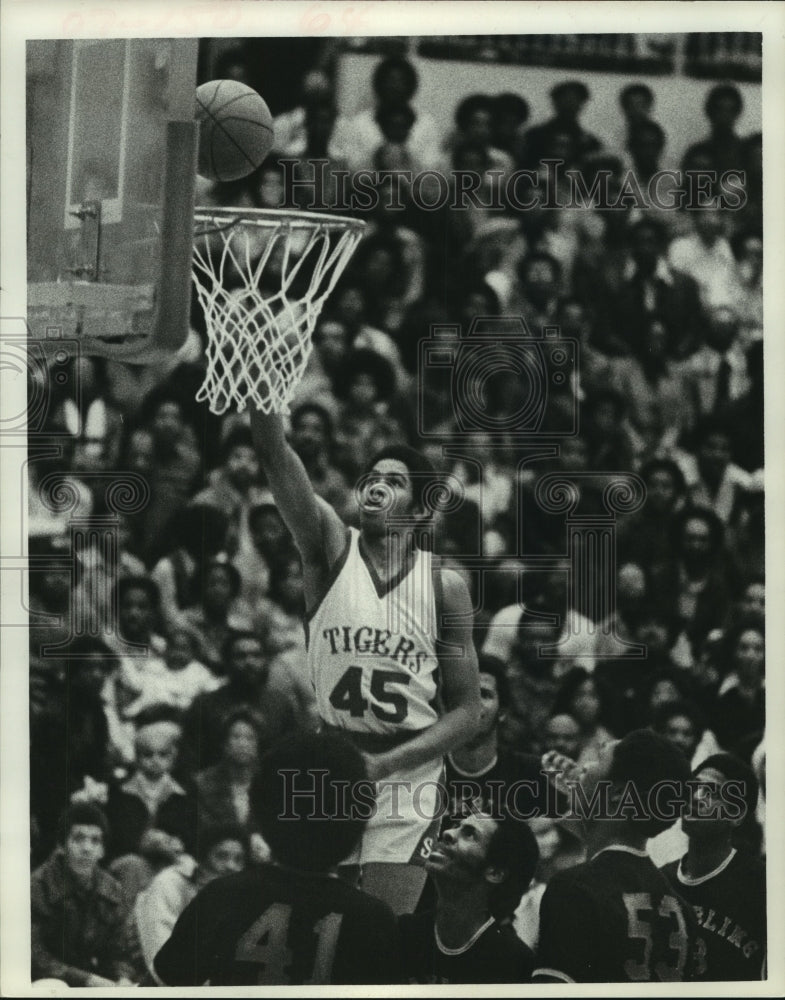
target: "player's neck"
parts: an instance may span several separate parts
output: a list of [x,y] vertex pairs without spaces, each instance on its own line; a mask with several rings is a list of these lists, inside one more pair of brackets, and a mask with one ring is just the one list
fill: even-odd
[[689,840],[687,852],[682,861],[682,870],[684,874],[694,878],[708,874],[716,869],[727,859],[733,848],[729,837],[724,837],[715,841],[700,842],[693,838]]
[[588,859],[604,849],[614,845],[629,847],[638,850],[646,850],[647,836],[630,829],[630,824],[613,821],[606,821],[598,820],[584,826],[586,854]]
[[415,551],[415,547],[411,535],[407,533],[402,544],[400,535],[394,532],[386,532],[379,535],[369,535],[365,533],[361,536],[363,553],[370,559],[378,575],[383,579],[389,579],[397,574],[401,569],[412,557]]
[[457,769],[467,774],[479,774],[493,766],[498,756],[498,745],[496,729],[477,746],[466,745],[450,753],[450,759]]
[[447,948],[459,948],[464,946],[489,918],[487,899],[487,889],[482,885],[475,885],[456,887],[454,883],[445,884],[435,879],[437,899],[435,926],[442,944]]

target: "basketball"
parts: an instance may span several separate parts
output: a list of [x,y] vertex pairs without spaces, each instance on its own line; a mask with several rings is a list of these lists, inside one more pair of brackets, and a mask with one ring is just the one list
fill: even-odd
[[266,103],[258,93],[246,85],[234,80],[223,79],[210,81],[198,87],[196,93],[196,116],[200,124],[200,136],[197,172],[204,177],[222,182],[238,180],[248,175],[260,165],[272,148],[274,137],[272,116]]

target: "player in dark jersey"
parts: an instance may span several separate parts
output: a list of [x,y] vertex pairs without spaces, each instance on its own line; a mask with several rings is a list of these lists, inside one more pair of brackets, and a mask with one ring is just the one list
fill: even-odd
[[481,655],[479,659],[481,710],[479,731],[472,740],[446,755],[446,785],[448,793],[448,812],[453,821],[478,810],[494,816],[496,807],[512,811],[516,817],[529,818],[547,813],[550,799],[556,800],[541,769],[541,757],[499,748],[498,729],[509,706],[509,686],[502,661],[491,655]]
[[693,914],[645,852],[646,840],[672,825],[688,793],[689,766],[682,753],[650,730],[638,730],[602,748],[595,763],[584,768],[579,780],[586,801],[578,800],[589,860],[553,876],[543,896],[540,909],[540,933],[534,982],[647,982],[684,981],[699,977],[704,972],[702,957],[705,951]]
[[517,936],[511,925],[511,918],[532,878],[539,858],[536,840],[526,824],[507,815],[498,818],[476,813],[444,831],[430,855],[426,865],[437,889],[436,908],[400,918],[405,973],[408,982],[426,984],[525,983],[530,981],[535,959],[532,952]]
[[165,986],[358,984],[388,984],[400,981],[401,969],[395,916],[386,905],[336,877],[332,869],[355,848],[365,824],[361,810],[374,800],[361,753],[344,738],[333,734],[300,734],[282,741],[265,756],[251,792],[253,813],[259,816],[260,831],[272,851],[273,862],[211,883],[185,908],[169,940],[154,959],[155,972]]
[[665,866],[662,870],[679,894],[693,907],[706,944],[707,981],[747,981],[765,978],[766,934],[766,872],[763,860],[733,846],[735,831],[754,814],[758,796],[758,782],[749,765],[729,754],[721,753],[709,757],[694,772],[698,783],[696,808],[682,816],[682,827],[689,840],[688,851],[681,860]]

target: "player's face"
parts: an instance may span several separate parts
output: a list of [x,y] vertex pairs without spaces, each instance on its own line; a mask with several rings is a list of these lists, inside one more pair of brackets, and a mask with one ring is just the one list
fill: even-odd
[[237,873],[245,869],[245,852],[241,843],[235,840],[228,839],[217,844],[209,853],[206,866],[215,877],[219,877]]
[[412,486],[409,472],[405,463],[397,459],[386,458],[375,464],[370,473],[365,477],[360,502],[361,524],[363,533],[374,535],[382,535],[386,533],[389,519],[409,516],[414,508]]
[[695,776],[695,780],[699,784],[693,789],[692,801],[682,817],[683,830],[690,839],[706,840],[725,836],[737,822],[723,815],[723,801],[721,790],[727,778],[716,768],[702,768]]
[[479,734],[485,736],[491,733],[498,723],[501,710],[497,681],[494,675],[486,673],[480,673],[480,688],[481,708]]
[[486,867],[486,861],[489,845],[497,826],[497,822],[487,815],[480,814],[467,817],[455,826],[444,831],[431,852],[426,863],[429,872],[438,877],[465,883],[476,882],[482,875]]
[[72,826],[66,838],[65,845],[65,853],[68,866],[72,872],[83,877],[91,876],[96,866],[104,854],[103,832],[99,826],[77,824]]

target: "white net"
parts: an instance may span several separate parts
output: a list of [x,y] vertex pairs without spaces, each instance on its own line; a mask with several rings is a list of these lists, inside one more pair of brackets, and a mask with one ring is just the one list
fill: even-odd
[[303,374],[312,350],[312,331],[321,310],[363,235],[365,224],[359,220],[277,210],[197,209],[194,248],[193,277],[207,325],[207,373],[196,400],[208,402],[211,412],[219,416],[233,405],[241,413],[249,404],[266,413],[286,413],[294,391]]

